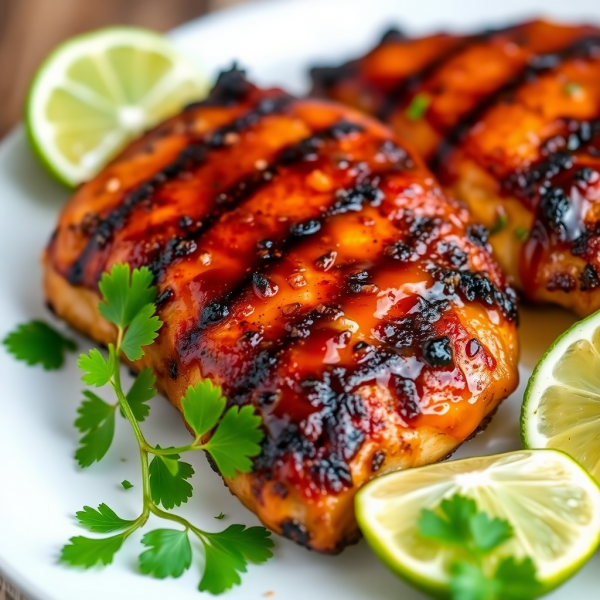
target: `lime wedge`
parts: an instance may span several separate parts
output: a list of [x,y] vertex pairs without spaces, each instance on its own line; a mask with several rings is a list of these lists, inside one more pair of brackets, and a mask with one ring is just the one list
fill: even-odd
[[359,525],[367,541],[383,561],[395,572],[414,586],[435,597],[448,598],[449,568],[455,551],[418,535],[417,522],[423,509],[435,510],[442,500],[458,494],[475,500],[479,511],[508,521],[514,528],[515,536],[490,554],[485,560],[496,561],[508,555],[520,560],[530,557],[536,565],[538,578],[545,593],[560,585],[582,566],[596,549],[600,541],[600,488],[581,466],[564,453],[552,450],[525,450],[505,454],[452,461],[394,473],[374,480],[360,491],[356,499],[356,514]]
[[42,161],[58,179],[71,186],[91,178],[131,140],[147,129],[179,111],[184,105],[205,95],[206,83],[194,65],[180,56],[165,37],[148,30],[125,27],[111,27],[73,38],[56,48],[40,67],[30,87],[26,110],[26,127],[33,146]]
[[574,325],[555,341],[534,370],[525,393],[521,417],[521,433],[526,446],[532,448],[556,448],[568,453],[579,462],[600,482],[600,311]]

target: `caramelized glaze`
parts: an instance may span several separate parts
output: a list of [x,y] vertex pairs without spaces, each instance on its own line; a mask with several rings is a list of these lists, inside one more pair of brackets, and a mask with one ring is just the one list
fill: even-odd
[[[600,98],[597,80],[600,68],[600,29],[590,26],[572,26],[536,21],[478,35],[453,37],[440,35],[417,39],[388,38],[366,56],[337,71],[330,69],[328,81],[323,82],[317,69],[315,91],[384,116],[402,138],[409,140],[429,163],[444,185],[468,204],[474,215],[493,230],[508,220],[508,229],[489,238],[503,267],[531,299],[558,302],[584,315],[600,307],[598,288],[597,217],[597,144]],[[384,64],[415,65],[411,70],[394,72],[395,80],[378,81],[377,74],[385,71]],[[408,109],[417,97],[427,105],[417,119]]]
[[358,535],[352,507],[353,494],[375,473],[440,460],[471,435],[517,383],[516,298],[490,254],[486,230],[472,223],[466,210],[443,194],[424,165],[395,140],[390,130],[348,108],[321,100],[296,100],[277,90],[260,91],[235,70],[223,75],[207,101],[193,105],[135,143],[97,177],[78,191],[65,208],[46,254],[46,291],[58,314],[99,340],[108,342],[115,333],[95,312],[99,276],[116,262],[150,266],[158,287],[158,313],[164,323],[158,339],[138,366],[152,366],[162,389],[176,406],[188,385],[206,376],[222,387],[229,404],[252,404],[263,418],[266,438],[254,472],[226,483],[270,527],[303,545],[322,551],[336,551]]

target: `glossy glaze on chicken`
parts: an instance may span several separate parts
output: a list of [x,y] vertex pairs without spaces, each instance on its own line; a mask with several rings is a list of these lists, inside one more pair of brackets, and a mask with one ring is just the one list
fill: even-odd
[[529,298],[564,305],[585,316],[600,307],[600,162],[600,29],[590,26],[569,26],[538,21],[468,36],[437,35],[411,40],[391,31],[377,48],[364,57],[339,68],[313,70],[316,94],[332,97],[376,115],[389,122],[399,136],[411,143],[455,196],[467,203],[476,219],[486,224],[492,233],[490,241],[502,266]]
[[358,535],[352,504],[357,489],[377,473],[441,460],[470,436],[517,385],[516,298],[490,254],[485,230],[471,222],[466,210],[444,196],[427,169],[401,145],[387,128],[347,107],[321,100],[297,100],[278,90],[259,90],[235,70],[223,74],[210,96],[141,138],[93,180],[80,188],[64,209],[45,256],[45,293],[58,315],[103,343],[114,339],[114,330],[97,314],[97,283],[102,272],[118,262],[149,266],[157,279],[159,315],[164,323],[157,341],[136,366],[152,366],[163,391],[177,408],[187,386],[207,376],[222,387],[230,404],[253,404],[264,419],[266,440],[253,472],[225,483],[270,528],[308,547],[325,552],[336,552]]

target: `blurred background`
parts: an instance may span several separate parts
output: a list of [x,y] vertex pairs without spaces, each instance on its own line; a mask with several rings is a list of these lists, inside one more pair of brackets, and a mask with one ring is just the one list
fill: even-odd
[[29,82],[38,65],[52,48],[62,41],[76,34],[104,26],[118,24],[128,24],[148,27],[161,31],[165,31],[191,19],[219,9],[241,3],[248,0],[21,0],[0,0],[0,98],[3,106],[0,112],[0,138],[21,118],[23,103]]

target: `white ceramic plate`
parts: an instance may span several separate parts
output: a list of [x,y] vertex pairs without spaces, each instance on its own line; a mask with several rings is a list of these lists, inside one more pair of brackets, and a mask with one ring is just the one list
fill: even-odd
[[[0,571],[34,600],[99,600],[129,598],[194,600],[198,598],[199,564],[177,580],[158,581],[135,572],[141,534],[128,541],[111,567],[81,572],[57,564],[59,550],[69,537],[82,533],[72,517],[83,506],[106,502],[125,518],[136,515],[140,504],[137,486],[126,493],[119,484],[124,479],[139,483],[134,441],[124,422],[119,424],[115,443],[105,460],[82,473],[71,458],[78,438],[72,425],[82,386],[72,357],[66,370],[51,374],[17,363],[0,349]],[[595,0],[505,0],[501,2],[422,0],[296,0],[253,4],[189,23],[173,33],[174,38],[189,55],[214,73],[237,58],[260,83],[281,85],[300,93],[307,88],[307,67],[315,62],[339,61],[368,49],[388,26],[395,23],[419,32],[444,27],[455,29],[498,25],[533,15],[545,14],[562,18],[600,22],[600,4]],[[57,212],[69,193],[47,177],[30,153],[21,129],[16,130],[0,145],[0,256],[0,338],[17,324],[36,317],[51,318],[44,307],[40,287],[39,255],[53,228]],[[271,597],[275,600],[393,600],[418,600],[424,597],[391,575],[362,542],[336,557],[319,556],[282,539],[276,539],[276,557],[265,566],[251,567],[241,585],[227,594],[228,599],[250,600]],[[504,451],[519,448],[518,414],[525,383],[542,352],[573,319],[569,314],[552,308],[524,308],[520,330],[522,343],[521,387],[502,407],[487,432],[462,447],[460,456]],[[233,498],[201,456],[194,456],[196,497],[180,512],[202,526],[217,529],[224,523],[256,524],[256,519]],[[176,445],[189,439],[178,414],[165,402],[155,400],[147,430],[151,441]],[[556,600],[597,598],[599,554],[583,571],[549,598]],[[222,510],[227,516],[223,523],[212,520]],[[87,350],[89,343],[79,338],[81,350]]]

